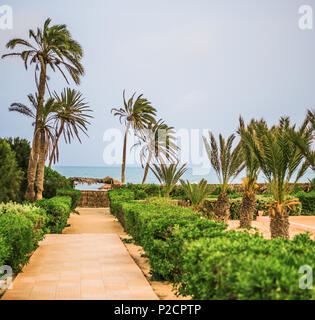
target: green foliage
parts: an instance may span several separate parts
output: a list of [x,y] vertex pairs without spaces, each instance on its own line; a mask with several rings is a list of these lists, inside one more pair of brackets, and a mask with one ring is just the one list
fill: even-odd
[[47,215],[47,220],[45,226],[47,228],[47,232],[52,233],[61,233],[67,224],[67,221],[69,217],[71,210],[72,201],[71,197],[67,196],[57,196],[50,199],[43,199],[36,201],[36,206],[42,208],[46,211]]
[[29,157],[31,149],[29,142],[25,139],[22,139],[17,137],[15,138],[7,138],[6,141],[10,144],[11,150],[15,152],[15,156],[18,166],[21,170],[23,173],[23,177],[20,188],[20,192],[19,199],[20,201],[24,199],[24,195],[27,187],[27,174]]
[[45,167],[44,178],[44,186],[43,197],[46,198],[51,198],[56,196],[57,194],[57,190],[62,189],[72,189],[73,187],[73,182],[60,174],[56,171],[49,168],[50,167]]
[[78,205],[78,202],[82,194],[80,190],[70,189],[58,189],[56,193],[57,196],[67,196],[71,197],[72,200],[71,205],[71,211],[74,211]]
[[198,210],[200,206],[201,206],[208,195],[210,190],[205,179],[203,179],[198,183],[200,184],[192,184],[187,180],[188,181],[181,180],[181,184],[185,192],[187,197],[190,201],[191,205],[193,206],[194,210]]
[[257,235],[253,236],[242,232],[230,231],[223,233],[218,237],[200,239],[191,243],[186,242],[183,260],[183,274],[178,286],[179,292],[185,295],[191,295],[193,299],[210,300],[214,299],[225,300],[247,299],[256,300],[307,300],[315,298],[315,288],[304,290],[299,289],[299,280],[301,276],[298,269],[303,265],[309,265],[314,269],[315,242],[305,234],[299,235],[292,241],[281,239],[266,240]]
[[169,197],[174,187],[178,182],[184,173],[187,171],[186,164],[184,164],[180,167],[178,167],[178,163],[172,163],[168,165],[164,164],[153,164],[154,170],[151,166],[151,169],[154,174],[159,181],[163,186],[163,188],[166,197]]
[[135,194],[135,199],[138,200],[146,199],[148,197],[152,197],[159,196],[160,194],[160,186],[159,186],[156,184],[136,184],[128,183],[126,186],[126,188],[132,190]]
[[23,177],[23,172],[19,169],[18,164],[15,157],[15,153],[11,149],[9,143],[3,139],[0,138],[0,191],[1,189],[0,196],[0,202],[7,202],[11,200],[16,201],[20,200],[20,188]]
[[21,266],[25,264],[29,259],[29,255],[37,246],[37,244],[43,234],[39,231],[43,221],[43,217],[35,213],[25,214],[18,214],[7,212],[0,216],[0,237],[4,239],[9,252],[9,254],[4,262],[12,267],[15,272],[19,272],[21,270]]
[[312,191],[308,193],[304,192],[299,192],[294,195],[294,197],[297,197],[302,204],[302,214],[305,215],[315,215],[315,191]]
[[[5,238],[1,235],[0,236],[0,266],[5,265],[7,260],[9,259],[12,249],[8,244]],[[1,276],[1,271],[0,273],[0,278]]]

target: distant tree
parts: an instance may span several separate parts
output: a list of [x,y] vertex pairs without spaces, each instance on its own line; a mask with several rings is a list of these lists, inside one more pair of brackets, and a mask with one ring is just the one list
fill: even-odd
[[125,181],[126,153],[127,143],[127,139],[130,129],[133,129],[134,131],[138,131],[143,129],[151,123],[151,124],[155,123],[156,108],[152,107],[150,102],[141,95],[138,96],[134,102],[135,92],[132,96],[127,102],[125,96],[125,90],[123,93],[123,107],[119,108],[114,108],[110,111],[115,114],[113,115],[119,117],[120,122],[125,124],[126,129],[125,130],[123,148],[122,170],[121,173],[121,181],[124,185]]
[[10,145],[5,139],[0,139],[0,202],[17,201],[19,200],[20,189],[20,185],[23,178],[23,173],[21,169],[19,169],[18,164],[16,160],[14,151],[11,150]]

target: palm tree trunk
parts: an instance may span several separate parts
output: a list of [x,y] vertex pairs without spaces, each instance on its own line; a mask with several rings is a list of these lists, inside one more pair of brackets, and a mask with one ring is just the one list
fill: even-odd
[[215,211],[215,220],[221,222],[227,222],[229,218],[230,214],[230,205],[227,193],[228,192],[222,191],[219,195],[216,203],[214,213]]
[[35,194],[34,185],[36,176],[36,172],[38,163],[40,141],[40,135],[38,132],[40,118],[42,110],[42,107],[44,100],[46,81],[46,64],[42,61],[41,67],[40,80],[38,88],[38,104],[36,114],[35,127],[33,139],[33,144],[31,154],[29,160],[27,176],[27,188],[25,194],[25,200],[33,202],[35,201]]
[[38,200],[42,199],[43,188],[44,180],[45,160],[46,160],[47,150],[45,138],[45,132],[41,132],[40,141],[40,149],[38,167],[38,172],[37,185],[37,189],[36,200]]
[[145,168],[144,176],[142,182],[142,184],[146,184],[145,183],[148,173],[149,169],[152,156],[152,154],[150,154]]
[[52,150],[50,157],[49,164],[49,168],[51,168],[52,162],[54,157],[54,153],[55,153],[59,140],[60,137],[62,133],[64,126],[64,122],[62,122],[58,133]]
[[37,165],[39,152],[38,137],[38,131],[34,134],[32,146],[31,150],[28,164],[27,179],[27,186],[26,191],[24,196],[25,200],[33,202],[35,201],[35,195],[34,184],[35,182]]
[[246,191],[248,192],[245,192],[242,199],[242,203],[240,213],[240,227],[242,228],[251,227],[252,222],[253,218],[253,214],[255,209],[255,205],[256,201],[255,194],[252,192]]
[[282,212],[277,212],[273,215],[270,216],[270,224],[271,238],[280,238],[289,239],[289,217],[288,213],[286,211]]
[[122,163],[121,180],[122,184],[125,184],[125,175],[126,159],[126,153],[127,143],[127,139],[129,128],[129,124],[128,122],[126,129],[125,135],[124,137],[123,154]]

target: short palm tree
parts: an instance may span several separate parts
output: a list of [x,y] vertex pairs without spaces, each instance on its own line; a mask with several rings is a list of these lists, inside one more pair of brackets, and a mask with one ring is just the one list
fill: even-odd
[[209,143],[205,137],[203,137],[205,146],[210,162],[216,173],[222,188],[215,206],[215,212],[216,220],[221,221],[227,222],[229,218],[230,214],[230,205],[227,192],[229,185],[233,179],[235,179],[244,168],[244,163],[241,146],[240,142],[232,151],[233,142],[236,136],[233,133],[226,141],[220,133],[219,138],[219,148],[216,140],[213,134],[209,130]]
[[153,164],[153,167],[150,167],[152,171],[158,180],[163,186],[165,194],[165,197],[169,197],[172,191],[184,173],[187,171],[186,164],[181,165],[183,166],[178,167],[178,162],[176,163],[172,163],[168,165],[166,164]]
[[79,134],[81,132],[87,135],[87,125],[91,123],[87,119],[93,117],[87,113],[92,111],[88,105],[85,101],[80,92],[74,89],[69,88],[65,88],[60,96],[54,91],[54,96],[56,103],[59,106],[55,115],[55,125],[57,134],[50,157],[49,162],[49,166],[51,169],[52,162],[58,160],[59,156],[58,147],[58,143],[61,136],[63,134],[66,143],[71,143],[71,139],[77,138],[81,144],[81,140]]
[[[53,98],[49,98],[46,102],[42,107],[41,113],[41,117],[37,123],[37,127],[35,132],[35,136],[38,136],[39,144],[38,153],[39,151],[38,158],[37,183],[37,189],[36,200],[42,199],[43,188],[44,178],[44,174],[45,162],[49,153],[51,153],[52,146],[54,145],[56,138],[56,132],[54,124],[54,116],[56,112],[58,107],[55,102]],[[33,119],[34,119],[34,126],[36,118],[36,113],[38,106],[38,99],[31,94],[27,96],[32,108],[20,103],[13,103],[9,109],[9,111],[14,111],[22,114]],[[35,176],[31,178],[35,180]]]
[[139,95],[134,101],[135,92],[132,96],[127,102],[125,96],[125,91],[123,91],[123,100],[124,106],[120,108],[114,108],[110,111],[115,114],[113,115],[119,117],[120,123],[124,123],[126,128],[124,136],[123,153],[122,164],[121,181],[124,185],[125,181],[126,154],[127,144],[127,139],[129,132],[131,128],[136,132],[138,132],[151,124],[155,123],[156,110],[147,99],[143,98],[143,94]]
[[307,132],[306,127],[302,125],[300,129],[296,131],[295,126],[290,127],[290,119],[287,117],[282,117],[279,122],[279,126],[274,126],[269,129],[264,121],[256,123],[254,133],[242,131],[242,138],[255,154],[259,162],[262,172],[270,185],[274,200],[269,209],[270,217],[270,228],[272,238],[280,237],[283,238],[289,238],[289,213],[288,209],[292,209],[299,203],[297,199],[289,199],[288,195],[293,190],[290,186],[290,181],[296,172],[296,182],[303,176],[309,165],[307,161],[303,162],[304,156],[296,144],[289,139],[289,132],[292,130],[306,141],[307,145],[312,139],[312,135]]
[[202,179],[198,184],[191,184],[188,180],[184,181],[185,180],[180,180],[182,186],[186,195],[190,201],[191,204],[194,210],[195,211],[199,211],[202,205],[209,194],[210,190],[206,180]]
[[[254,153],[248,144],[241,138],[241,146],[244,159],[246,173],[246,177],[242,181],[244,189],[244,193],[242,198],[242,202],[240,212],[240,227],[242,228],[251,227],[256,202],[255,191],[257,187],[257,181],[260,168],[258,160]],[[240,125],[239,124],[238,134],[242,137],[242,133],[247,132],[247,134],[253,135],[255,123],[253,119],[247,127],[246,127],[243,119],[240,117],[239,121]]]
[[[36,132],[41,118],[41,114],[44,101],[45,91],[47,84],[47,70],[49,66],[55,72],[56,70],[60,72],[68,83],[67,72],[77,85],[80,83],[80,76],[84,74],[84,70],[80,62],[83,55],[82,49],[78,42],[72,39],[66,25],[56,25],[50,26],[51,20],[49,18],[45,21],[43,29],[37,27],[37,31],[29,30],[29,37],[32,41],[30,42],[23,39],[12,39],[6,44],[7,48],[13,50],[17,46],[21,46],[25,49],[20,52],[16,52],[5,54],[1,57],[4,58],[14,56],[20,57],[23,61],[26,69],[31,65],[35,65],[35,78],[38,91],[37,95],[38,105],[36,112],[35,127],[34,132]],[[39,136],[34,134],[33,139],[35,139],[33,146],[36,150],[33,151],[29,160],[28,175],[28,184],[25,196],[26,200],[34,201],[35,197],[34,186],[34,180],[38,159],[33,157],[38,154],[39,142]],[[40,73],[38,81],[38,72]]]
[[147,128],[140,131],[138,137],[140,141],[133,146],[135,147],[139,145],[141,146],[140,153],[140,160],[141,164],[145,169],[142,184],[144,184],[146,180],[147,176],[151,163],[155,160],[164,164],[166,160],[173,162],[177,161],[176,152],[180,149],[176,144],[176,137],[174,136],[174,132],[173,127],[170,127],[166,124],[161,119],[154,123],[150,123]]

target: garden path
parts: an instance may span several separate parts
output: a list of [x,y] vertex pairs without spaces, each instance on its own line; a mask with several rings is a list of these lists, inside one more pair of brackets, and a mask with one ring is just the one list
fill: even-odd
[[48,234],[33,254],[29,262],[17,276],[13,283],[13,288],[6,291],[2,299],[7,300],[65,300],[69,299],[82,300],[94,299],[101,300],[114,300],[118,299],[135,300],[145,299],[152,300],[158,299],[149,283],[126,249],[119,236],[123,231],[122,227],[110,213],[108,208],[79,208],[80,215],[71,214],[69,221],[71,226],[65,229],[63,234]]

